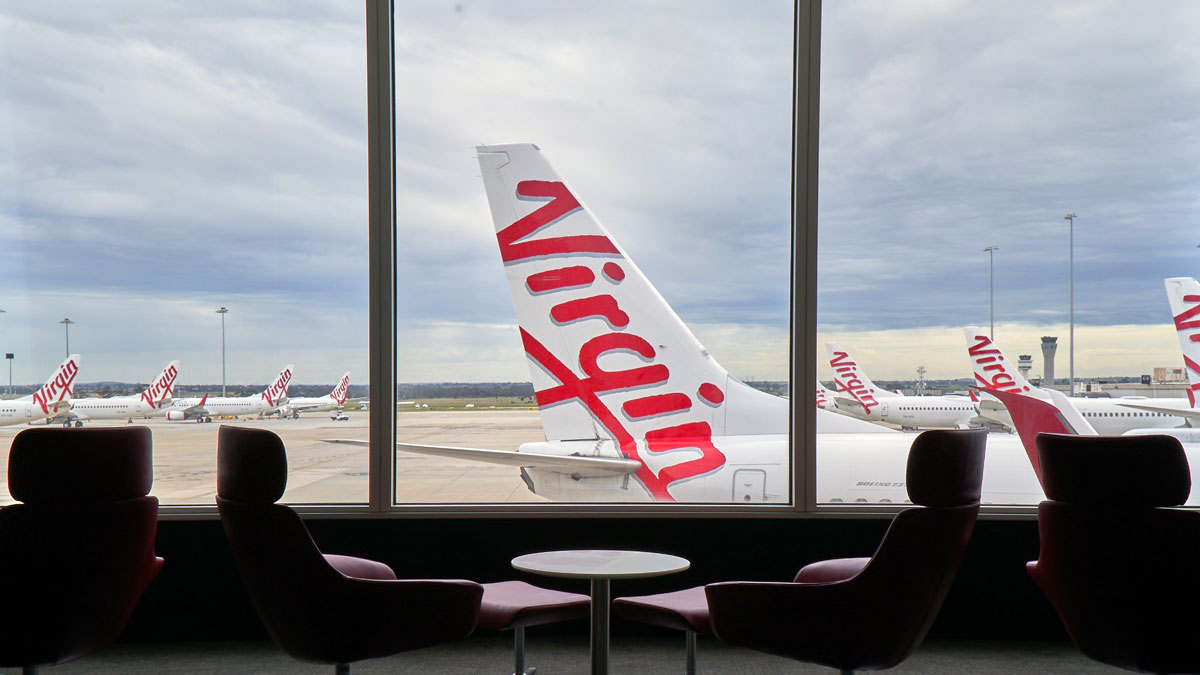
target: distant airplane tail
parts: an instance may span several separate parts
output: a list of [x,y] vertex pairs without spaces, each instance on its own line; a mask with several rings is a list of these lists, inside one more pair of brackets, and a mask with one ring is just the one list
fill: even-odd
[[819,381],[816,382],[816,404],[818,408],[829,410],[835,407],[835,400],[834,393]]
[[875,384],[849,353],[834,342],[828,342],[826,347],[830,365],[835,374],[836,396],[851,399],[861,405],[866,413],[870,413],[871,409],[879,405],[879,398],[891,398],[899,395]]
[[1182,353],[1189,384],[1187,394],[1192,408],[1197,408],[1197,396],[1200,391],[1200,284],[1196,279],[1187,277],[1165,279],[1164,282]]
[[78,371],[81,358],[79,354],[71,354],[60,365],[50,377],[31,397],[32,402],[39,406],[45,414],[49,415],[59,410],[64,402],[69,406],[69,400],[73,394],[73,389]]
[[292,378],[292,374],[293,364],[288,364],[280,373],[277,377],[260,395],[263,400],[270,406],[276,406],[286,401],[288,387]]
[[1012,363],[996,345],[982,328],[971,326],[964,328],[968,352],[972,365],[973,374],[979,389],[991,392],[998,390],[1004,392],[1021,393],[1045,399],[1046,395],[1042,391],[1032,386]]
[[157,408],[165,400],[174,396],[174,385],[178,374],[179,360],[172,360],[158,376],[140,395],[140,399],[152,407]]
[[346,372],[330,394],[330,396],[337,405],[342,405],[346,402],[348,395],[348,389],[350,376],[350,372]]
[[665,494],[665,483],[714,471],[725,463],[723,454],[711,444],[711,436],[788,432],[788,401],[754,389],[732,377],[705,349],[639,269],[531,143],[477,147],[478,159],[511,292],[547,440],[613,439],[626,457],[639,458],[638,441],[645,440],[647,457],[687,448],[700,457],[655,471],[645,469],[637,475],[657,497]]

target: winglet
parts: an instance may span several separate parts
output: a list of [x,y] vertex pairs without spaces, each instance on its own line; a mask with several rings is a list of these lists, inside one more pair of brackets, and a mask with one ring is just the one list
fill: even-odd
[[1040,483],[1042,479],[1042,474],[1035,439],[1039,432],[1079,435],[1094,435],[1095,431],[1078,413],[1068,399],[1060,392],[1049,390],[1052,402],[1047,402],[1027,395],[1001,389],[988,389],[988,393],[999,399],[1007,408],[1020,437],[1028,457]]

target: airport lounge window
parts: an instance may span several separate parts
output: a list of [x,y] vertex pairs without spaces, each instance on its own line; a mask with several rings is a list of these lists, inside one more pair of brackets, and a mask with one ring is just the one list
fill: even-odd
[[[904,453],[918,429],[985,425],[990,428],[983,488],[984,504],[1035,504],[1043,499],[1038,478],[1014,425],[1030,431],[1067,431],[1022,422],[1025,412],[1047,403],[1074,433],[1121,434],[1149,430],[1196,442],[1194,390],[1200,388],[1200,324],[1194,320],[1200,289],[1193,278],[1200,269],[1194,188],[1199,182],[1200,97],[1200,6],[1193,2],[1105,3],[1070,1],[999,3],[858,2],[838,0],[822,7],[818,321],[820,400],[817,434],[817,502],[824,504],[883,503],[904,500]],[[999,391],[972,401],[972,386]]]
[[396,365],[398,385],[394,498],[398,504],[665,503],[736,504],[791,503],[792,466],[789,439],[789,324],[794,30],[793,2],[680,2],[402,2],[395,5],[396,267]]
[[367,426],[369,411],[359,409],[368,392],[367,162],[364,11],[361,3],[330,2],[5,3],[0,16],[0,263],[0,351],[6,355],[0,429],[6,453],[13,435],[32,424],[101,427],[147,424],[154,431],[154,493],[164,505],[214,505],[217,429],[223,423],[269,429],[281,435],[289,454],[289,486],[283,500],[294,503],[366,504],[368,452],[364,447],[321,442],[328,435],[351,436]]

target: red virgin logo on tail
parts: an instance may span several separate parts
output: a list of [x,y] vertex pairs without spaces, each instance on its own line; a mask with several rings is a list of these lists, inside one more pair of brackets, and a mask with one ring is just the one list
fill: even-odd
[[[634,475],[657,501],[675,501],[668,489],[672,484],[716,471],[727,463],[724,454],[713,444],[711,425],[701,420],[657,427],[645,432],[644,453],[653,458],[682,449],[697,450],[701,456],[661,468],[657,474],[647,466],[636,439],[620,416],[639,424],[692,410],[693,397],[683,392],[662,393],[663,386],[671,379],[667,365],[654,362],[658,354],[652,343],[636,333],[636,327],[613,293],[601,291],[582,297],[565,298],[548,309],[550,323],[561,326],[599,320],[608,330],[583,342],[574,356],[583,378],[522,326],[520,331],[526,354],[558,383],[535,393],[539,409],[574,401],[582,405],[615,442],[622,456],[639,461],[642,466]],[[527,294],[540,296],[585,291],[598,283],[616,286],[626,279],[619,251],[607,236],[600,234],[532,238],[582,208],[562,182],[519,181],[516,196],[550,201],[496,233],[503,261],[508,264],[559,256],[604,257],[611,259],[594,267],[577,264],[528,274],[523,285]],[[614,353],[633,354],[645,364],[622,370],[605,370],[599,363],[603,356]],[[600,399],[600,394],[629,391],[649,388],[647,395],[624,401],[619,414]],[[715,384],[707,383],[697,388],[696,400],[710,407],[721,405],[726,396]]]
[[619,255],[619,251],[607,237],[602,235],[584,235],[540,238],[535,240],[530,237],[581,208],[579,203],[562,182],[528,180],[519,182],[515,193],[520,197],[531,199],[549,199],[548,203],[514,222],[497,233],[502,260],[507,264],[528,259],[567,254],[592,253]]
[[40,387],[38,391],[33,394],[32,399],[47,415],[50,411],[50,407],[62,401],[71,395],[74,380],[78,371],[78,364],[72,359],[61,365],[55,376]]
[[990,338],[985,335],[976,335],[971,338],[976,342],[968,347],[968,351],[973,363],[973,369],[974,375],[981,388],[1017,393],[1027,392],[1031,390],[1030,386],[1019,385],[1016,378],[1009,370],[1007,360],[999,349],[995,347]]
[[261,398],[269,405],[273,406],[285,395],[292,376],[291,369],[289,368],[283,371],[274,383],[261,394]]
[[[1189,330],[1200,329],[1200,324],[1200,320],[1195,319],[1200,313],[1200,295],[1183,295],[1183,302],[1188,303],[1193,303],[1194,306],[1183,311],[1174,317],[1174,322],[1178,332],[1183,332]],[[1200,342],[1200,330],[1186,336],[1190,342]]]
[[838,393],[844,393],[862,405],[867,413],[871,412],[871,408],[880,405],[873,395],[874,389],[867,387],[863,382],[859,374],[856,363],[850,359],[847,352],[835,351],[829,362],[836,374],[834,381]]
[[343,377],[331,395],[331,396],[336,403],[342,404],[347,400],[349,375]]
[[160,401],[170,395],[178,373],[177,369],[174,365],[170,365],[151,386],[141,393],[140,398],[152,407],[156,406]]

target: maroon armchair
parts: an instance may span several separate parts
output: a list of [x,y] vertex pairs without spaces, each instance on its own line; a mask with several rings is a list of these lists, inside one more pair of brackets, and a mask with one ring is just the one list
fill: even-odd
[[483,587],[464,580],[397,580],[392,570],[384,563],[353,557],[321,554],[296,511],[275,503],[283,494],[287,479],[287,459],[280,437],[266,430],[221,426],[218,441],[218,507],[226,535],[249,594],[274,641],[291,656],[304,661],[336,665],[336,673],[349,673],[349,663],[467,637],[477,624]]
[[730,582],[707,585],[705,589],[712,630],[724,642],[849,671],[860,669],[887,669],[899,664],[917,648],[936,616],[966,549],[978,512],[987,432],[983,430],[927,431],[916,438],[910,450],[907,469],[907,491],[916,508],[905,509],[896,516],[872,558],[851,558],[817,562],[801,569],[792,583]]
[[1200,600],[1200,513],[1170,507],[1182,505],[1190,494],[1191,476],[1186,456],[1177,438],[1163,435],[1125,436],[1075,436],[1041,433],[1036,438],[1046,499],[1038,507],[1040,550],[1038,560],[1027,564],[1027,571],[1051,601],[1079,650],[1092,659],[1130,670],[1161,673],[1200,673],[1200,650],[1194,646],[1200,625],[1196,607]]
[[20,503],[0,509],[0,591],[4,608],[0,615],[0,667],[22,667],[25,674],[36,673],[39,665],[56,664],[78,658],[110,645],[122,630],[143,593],[164,564],[154,553],[158,501],[149,494],[153,476],[151,431],[146,427],[71,429],[27,429],[14,436],[9,454],[8,483],[11,496]]

